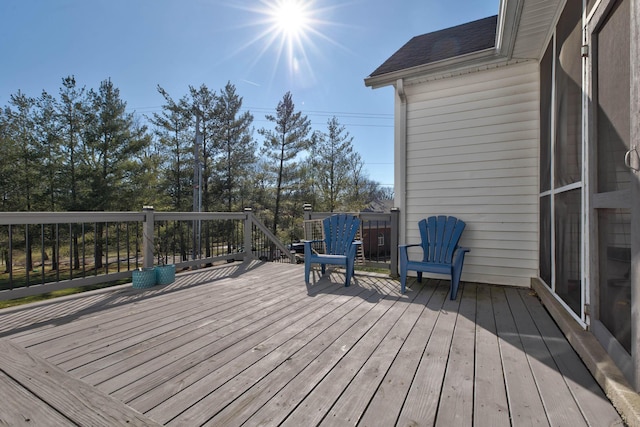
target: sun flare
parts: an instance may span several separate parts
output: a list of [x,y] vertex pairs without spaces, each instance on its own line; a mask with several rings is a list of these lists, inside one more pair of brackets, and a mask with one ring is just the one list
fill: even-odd
[[282,71],[284,66],[290,77],[301,78],[308,82],[313,82],[315,78],[313,61],[321,60],[324,56],[319,56],[322,49],[328,44],[342,48],[328,33],[328,28],[337,28],[343,25],[329,18],[334,15],[337,8],[345,6],[343,4],[319,7],[319,0],[259,0],[255,6],[231,6],[252,13],[254,18],[248,20],[244,27],[251,28],[252,38],[245,43],[241,48],[236,50],[236,54],[252,47],[258,47],[249,68],[252,68],[267,57],[272,64],[272,75]]
[[273,19],[274,27],[282,33],[286,38],[300,38],[309,24],[309,11],[303,2],[299,0],[281,0],[274,5],[271,14]]

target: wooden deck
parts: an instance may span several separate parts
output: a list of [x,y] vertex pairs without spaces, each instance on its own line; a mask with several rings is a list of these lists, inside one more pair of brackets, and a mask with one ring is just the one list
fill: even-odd
[[[305,287],[303,266],[253,262],[249,264],[229,264],[222,267],[179,274],[173,285],[145,290],[125,288],[0,312],[0,393],[13,396],[0,406],[0,424],[19,425],[147,425],[153,422],[170,426],[234,426],[238,425],[333,426],[507,426],[511,425],[592,426],[623,425],[621,419],[531,290],[463,283],[456,301],[447,299],[448,281],[429,280],[423,286],[410,281],[408,293],[400,295],[398,281],[375,275],[356,275],[350,287],[344,288],[344,276],[336,271],[320,279],[316,270],[313,284]],[[95,411],[97,415],[88,418],[81,413]]]

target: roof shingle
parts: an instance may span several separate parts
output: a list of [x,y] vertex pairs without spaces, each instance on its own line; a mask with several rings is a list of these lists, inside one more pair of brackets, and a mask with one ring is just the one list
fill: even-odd
[[371,77],[406,69],[487,49],[495,46],[495,41],[497,22],[497,15],[453,27],[414,37],[389,58],[372,73]]

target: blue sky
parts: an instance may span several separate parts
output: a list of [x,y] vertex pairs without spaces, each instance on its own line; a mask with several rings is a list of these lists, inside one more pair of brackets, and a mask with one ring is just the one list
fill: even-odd
[[304,7],[283,23],[276,19],[286,0],[0,0],[0,106],[7,105],[10,95],[20,90],[30,96],[38,97],[43,90],[57,96],[63,76],[74,75],[79,85],[97,89],[101,81],[111,78],[129,109],[141,117],[159,111],[163,101],[155,87],[160,84],[175,100],[187,94],[189,85],[198,87],[202,84],[218,92],[229,80],[235,85],[244,107],[253,112],[255,129],[271,126],[264,114],[272,114],[285,93],[290,90],[297,109],[309,117],[315,130],[326,131],[326,121],[334,114],[352,136],[355,149],[361,154],[370,177],[384,185],[393,185],[393,90],[389,87],[374,90],[364,86],[363,79],[412,37],[497,14],[500,0],[297,0]]

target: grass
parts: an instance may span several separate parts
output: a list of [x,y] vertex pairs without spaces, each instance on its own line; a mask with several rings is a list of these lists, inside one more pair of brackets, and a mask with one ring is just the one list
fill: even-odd
[[60,297],[89,291],[99,289],[115,286],[122,284],[129,283],[131,279],[122,279],[122,280],[95,285],[80,287],[68,288],[32,296],[9,300],[0,301],[0,309],[38,302]]
[[[116,281],[108,282],[102,284],[68,288],[31,296],[9,300],[0,300],[0,309],[32,303],[103,288],[130,282],[129,278]],[[74,270],[73,275],[68,265],[61,264],[58,271],[48,269],[49,265],[37,264],[29,275],[31,285],[37,284],[57,282],[74,278],[82,277],[83,273],[81,270]],[[10,289],[10,287],[19,288],[27,285],[26,276],[26,272],[24,267],[14,266],[11,281],[8,273],[0,273],[0,290]],[[85,265],[85,275],[92,275],[94,271],[93,265]],[[109,271],[116,271],[118,265],[110,264]],[[123,263],[122,267],[126,269],[127,265]],[[104,272],[104,267],[98,270]],[[44,281],[43,278],[43,267],[44,269]]]

